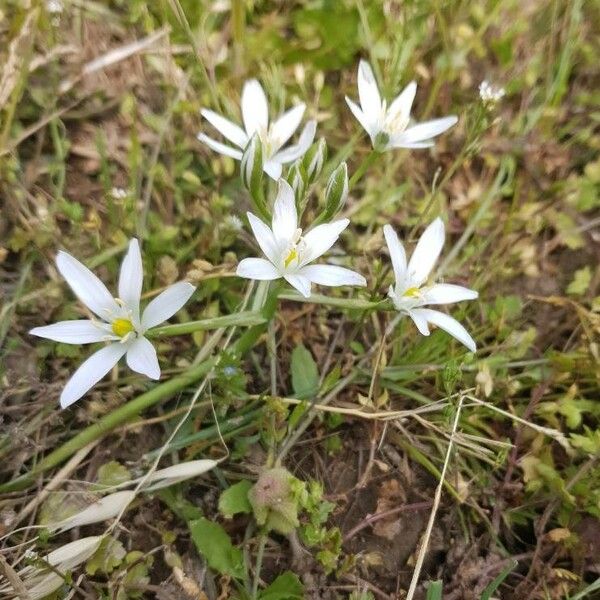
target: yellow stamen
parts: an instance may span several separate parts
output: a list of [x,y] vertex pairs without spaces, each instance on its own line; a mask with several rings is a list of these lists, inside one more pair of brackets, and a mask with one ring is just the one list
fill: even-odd
[[418,287],[412,287],[408,289],[404,292],[403,296],[408,297],[412,297],[414,298],[419,297],[420,293]]
[[296,259],[297,259],[298,255],[296,248],[292,248],[289,253],[287,257],[285,258],[284,263],[285,268],[287,268],[292,261]]
[[129,333],[134,331],[134,327],[132,323],[129,319],[119,318],[112,321],[112,330],[114,334],[120,337],[123,337]]

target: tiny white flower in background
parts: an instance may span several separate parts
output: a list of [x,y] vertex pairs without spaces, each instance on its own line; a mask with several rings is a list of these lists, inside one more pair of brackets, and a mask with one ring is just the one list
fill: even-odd
[[247,213],[249,221],[255,237],[261,249],[267,258],[245,258],[238,264],[237,275],[246,278],[258,280],[275,280],[282,277],[305,297],[310,297],[312,283],[328,286],[354,285],[365,286],[367,282],[363,276],[349,269],[333,265],[309,265],[329,250],[349,223],[349,219],[342,219],[317,226],[304,235],[298,224],[298,217],[293,190],[285,180],[280,179],[277,196],[274,204],[271,228],[252,213]]
[[445,236],[444,222],[438,217],[426,229],[419,240],[408,263],[405,250],[396,233],[390,225],[384,225],[384,234],[391,258],[395,279],[395,285],[390,286],[388,294],[397,310],[411,317],[421,334],[429,335],[429,323],[444,330],[465,345],[470,351],[475,352],[476,345],[472,337],[460,323],[448,315],[439,311],[423,307],[429,305],[439,305],[475,299],[479,296],[476,291],[461,286],[450,284],[426,284],[443,247]]
[[258,134],[263,148],[264,170],[270,177],[276,180],[280,177],[283,165],[294,161],[304,155],[313,142],[316,130],[316,121],[309,120],[304,127],[297,143],[284,148],[285,145],[300,125],[306,107],[303,102],[289,110],[273,122],[269,124],[269,110],[266,95],[260,83],[253,78],[244,84],[241,101],[241,110],[244,127],[243,128],[222,116],[208,109],[201,110],[202,116],[222,134],[234,147],[219,142],[202,133],[198,134],[198,139],[217,152],[231,157],[237,160],[241,160],[243,152],[254,134]]
[[123,199],[127,197],[128,193],[125,189],[118,187],[113,187],[111,190],[111,196],[115,199]]
[[496,86],[485,80],[480,83],[479,89],[479,94],[482,101],[484,105],[488,106],[492,106],[499,102],[506,94],[505,89],[499,86]]
[[225,219],[225,224],[230,228],[235,231],[239,231],[243,229],[243,224],[240,218],[236,215],[228,215]]
[[415,97],[417,86],[414,81],[408,84],[404,90],[395,98],[388,107],[386,100],[382,99],[371,66],[365,61],[361,59],[358,70],[358,87],[360,106],[346,96],[346,101],[353,114],[369,135],[374,148],[378,150],[387,150],[391,148],[426,148],[434,145],[433,138],[456,124],[458,120],[455,115],[416,124],[411,123],[410,112]]
[[46,4],[46,8],[49,13],[54,14],[58,14],[63,12],[63,5],[61,1],[57,0],[47,0]]
[[160,369],[155,348],[144,335],[147,330],[164,322],[181,309],[195,291],[195,287],[185,281],[173,284],[151,301],[140,316],[140,302],[143,280],[143,268],[138,239],[132,239],[121,266],[118,289],[120,297],[114,298],[100,280],[85,266],[67,252],[59,252],[56,259],[57,268],[77,297],[100,319],[62,321],[52,325],[33,328],[30,333],[37,336],[68,344],[87,344],[106,341],[111,343],[89,357],[70,378],[61,394],[60,403],[64,409],[80,398],[115,366],[121,357],[125,354],[128,366],[134,371],[156,380],[160,378]]

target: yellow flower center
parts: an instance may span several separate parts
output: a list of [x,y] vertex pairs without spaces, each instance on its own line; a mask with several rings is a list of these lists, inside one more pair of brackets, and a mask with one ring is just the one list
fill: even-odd
[[284,265],[286,269],[289,266],[291,262],[298,258],[298,253],[296,247],[293,247],[288,254],[284,261]]
[[420,296],[419,288],[417,287],[410,287],[412,288],[408,288],[404,293],[403,296],[408,297],[416,298]]
[[135,329],[132,323],[129,319],[119,318],[112,321],[112,330],[114,334],[120,337],[124,337]]

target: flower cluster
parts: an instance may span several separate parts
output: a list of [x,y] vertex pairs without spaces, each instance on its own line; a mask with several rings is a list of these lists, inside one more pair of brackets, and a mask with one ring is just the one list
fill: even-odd
[[504,88],[492,84],[486,80],[481,82],[479,89],[479,94],[482,102],[485,107],[490,108],[495,105],[505,96],[506,92]]
[[[242,162],[242,177],[260,216],[248,211],[247,218],[257,244],[264,256],[245,258],[238,263],[236,274],[243,278],[264,281],[283,279],[305,298],[310,299],[313,285],[330,286],[367,286],[366,277],[342,265],[316,263],[337,241],[349,224],[349,218],[334,218],[342,208],[348,193],[348,177],[345,162],[333,171],[325,190],[325,207],[311,226],[303,227],[301,221],[308,188],[324,166],[326,149],[323,139],[313,145],[317,123],[312,119],[306,123],[296,143],[286,145],[299,127],[307,107],[300,103],[270,123],[266,94],[257,80],[249,80],[244,86],[241,98],[242,127],[209,109],[202,109],[201,115],[234,146],[224,144],[200,132],[198,139],[214,150]],[[132,239],[122,264],[118,284],[118,297],[114,297],[90,270],[66,252],[58,252],[56,267],[79,299],[93,314],[87,319],[61,322],[32,329],[32,334],[66,344],[85,344],[105,342],[105,346],[90,356],[69,379],[60,397],[61,407],[70,406],[99,381],[125,356],[129,369],[153,379],[159,379],[161,373],[156,350],[145,334],[152,328],[169,319],[187,303],[196,289],[187,282],[176,283],[162,292],[141,311],[140,306],[143,278],[142,259],[138,240]],[[474,352],[476,348],[474,340],[460,323],[445,313],[427,307],[478,298],[477,292],[461,286],[430,281],[432,271],[446,239],[443,220],[437,218],[425,230],[408,261],[403,245],[391,225],[384,225],[383,232],[391,260],[395,281],[389,288],[390,307],[412,319],[421,335],[429,335],[431,325],[444,330]],[[434,145],[433,139],[455,124],[458,117],[450,116],[414,125],[410,115],[416,92],[416,83],[412,82],[388,105],[381,95],[370,64],[361,60],[358,70],[358,104],[346,97],[350,110],[368,134],[375,151],[380,152],[396,148],[426,148]],[[277,182],[277,193],[271,208],[265,203],[262,188],[262,172]],[[287,179],[281,177],[285,164],[291,164]],[[348,260],[342,256],[336,263]]]

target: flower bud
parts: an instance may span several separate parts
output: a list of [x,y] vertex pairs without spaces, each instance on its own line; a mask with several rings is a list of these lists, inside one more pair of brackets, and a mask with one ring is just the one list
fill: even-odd
[[292,483],[295,479],[285,468],[274,468],[263,471],[256,483],[248,493],[248,498],[252,507],[256,521],[260,525],[286,535],[290,533],[299,525],[298,516],[298,504],[294,495]]
[[337,168],[330,177],[326,188],[325,197],[325,209],[324,220],[329,220],[339,212],[345,203],[348,195],[349,187],[347,163],[343,162]]
[[242,183],[254,198],[262,193],[263,163],[263,158],[262,145],[258,134],[254,134],[244,151],[241,161],[241,175]]
[[299,211],[300,212],[306,190],[306,183],[302,161],[298,159],[290,168],[286,178],[294,193],[296,201],[296,205]]
[[321,137],[316,143],[311,146],[303,157],[302,162],[306,175],[307,184],[312,183],[319,175],[327,157],[327,148],[325,140]]

